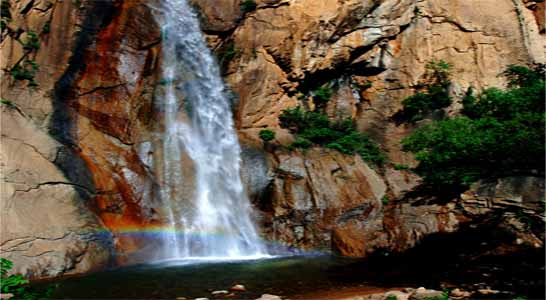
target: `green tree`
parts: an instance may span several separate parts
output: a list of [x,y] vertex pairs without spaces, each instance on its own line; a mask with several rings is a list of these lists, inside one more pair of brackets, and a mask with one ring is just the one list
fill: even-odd
[[506,176],[519,173],[528,174],[544,173],[545,153],[544,137],[545,115],[545,84],[541,66],[533,70],[528,68],[510,65],[504,75],[508,77],[509,83],[507,90],[491,88],[484,91],[475,98],[470,88],[463,100],[462,116],[435,122],[417,129],[414,133],[402,141],[403,150],[413,152],[420,164],[413,170],[423,177],[428,185],[440,190],[464,188],[479,179]]

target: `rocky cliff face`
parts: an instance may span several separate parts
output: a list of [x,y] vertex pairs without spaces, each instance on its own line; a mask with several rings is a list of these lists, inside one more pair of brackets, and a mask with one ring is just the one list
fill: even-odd
[[[159,40],[159,32],[147,5],[134,1],[82,1],[10,1],[8,25],[2,32],[2,98],[6,100],[2,129],[4,165],[9,166],[3,172],[6,187],[2,189],[3,212],[6,216],[2,229],[2,251],[29,275],[55,275],[72,272],[85,272],[98,265],[108,263],[115,249],[123,250],[118,256],[143,247],[132,239],[125,239],[119,232],[147,226],[153,222],[153,196],[151,186],[155,184],[146,165],[148,154],[144,143],[150,140],[151,97]],[[114,244],[106,248],[97,248],[98,255],[80,245],[95,229],[104,235],[90,240]],[[39,69],[31,72],[31,78],[20,79],[13,73],[16,66],[24,66],[28,61]],[[14,182],[11,178],[11,168],[18,172],[39,174],[37,179],[23,177]],[[28,185],[30,193],[14,192],[8,186],[13,183]],[[36,225],[45,228],[53,226],[58,235],[42,236]],[[9,242],[13,240],[21,240],[27,244],[26,249],[16,249]],[[29,134],[12,146],[11,137],[24,137],[24,129],[40,138],[35,138]],[[26,47],[32,34],[37,35],[36,46]],[[50,245],[40,245],[32,240],[51,239]],[[90,257],[91,261],[76,265],[84,254]],[[25,212],[20,214],[11,202],[25,207]],[[71,231],[89,231],[89,226],[92,230],[81,237]],[[10,123],[9,117],[18,119],[22,127]],[[66,260],[66,269],[59,268],[60,263],[54,260]],[[27,145],[26,153],[15,150]],[[31,247],[39,247],[44,253],[37,253]],[[44,220],[34,219],[43,214],[48,217]],[[27,161],[21,168],[15,164],[22,161]],[[89,214],[91,221],[83,221]],[[42,192],[47,187],[48,195]],[[116,234],[113,240],[111,232]],[[56,247],[59,253],[52,251]]]
[[[495,210],[502,213],[500,224],[514,229],[514,243],[543,247],[543,235],[521,230],[519,211],[529,218],[543,220],[537,212],[545,189],[541,178],[507,178],[495,183],[481,183],[457,199],[430,199],[407,194],[419,185],[419,178],[407,171],[393,169],[392,163],[415,164],[411,156],[401,151],[399,141],[414,129],[413,125],[397,124],[394,119],[404,97],[411,95],[423,77],[427,61],[443,59],[452,64],[456,75],[450,92],[457,100],[469,86],[480,88],[505,85],[498,75],[507,65],[543,62],[544,2],[513,0],[492,1],[450,0],[407,1],[299,0],[258,0],[256,8],[245,9],[238,0],[213,1],[193,0],[208,40],[223,67],[227,83],[238,98],[236,121],[244,151],[244,177],[256,207],[258,219],[265,237],[297,247],[330,249],[343,255],[365,256],[377,250],[402,251],[411,247],[428,234],[457,231],[460,224],[478,222]],[[162,154],[152,150],[162,113],[154,106],[155,89],[161,89],[158,66],[161,33],[151,14],[151,1],[83,1],[11,0],[1,7],[7,26],[2,29],[2,86],[2,146],[2,217],[1,254],[13,260],[29,276],[48,276],[86,271],[107,263],[115,248],[118,260],[145,247],[142,241],[123,234],[129,228],[143,228],[163,223],[162,205],[155,192],[160,182],[151,162]],[[357,156],[349,156],[316,147],[304,153],[282,149],[294,139],[288,131],[280,128],[277,119],[282,110],[299,105],[310,106],[311,91],[328,82],[335,92],[326,109],[332,119],[350,117],[385,150],[392,164],[374,169]],[[263,147],[257,133],[266,127],[278,133],[269,147]],[[17,65],[31,73],[31,78],[13,72]],[[447,113],[456,114],[460,106],[456,100]],[[33,62],[40,68],[33,72]]]
[[[256,9],[249,12],[221,13],[203,9],[204,29],[223,61],[226,79],[239,97],[237,120],[242,141],[261,149],[258,133],[263,128],[273,129],[277,134],[275,145],[287,145],[294,139],[287,131],[279,127],[278,117],[282,110],[298,105],[309,106],[312,91],[328,82],[335,92],[326,109],[331,119],[352,118],[358,125],[358,129],[371,135],[375,141],[380,143],[393,164],[414,164],[412,157],[400,150],[400,140],[414,130],[414,125],[398,124],[394,116],[402,109],[401,101],[415,91],[425,72],[425,64],[432,60],[445,60],[454,66],[455,79],[450,92],[455,99],[460,99],[469,86],[479,89],[504,85],[504,80],[498,76],[508,64],[528,64],[543,61],[543,20],[540,16],[544,3],[512,1],[307,1],[280,1],[257,1]],[[331,247],[343,255],[364,256],[378,248],[399,251],[412,247],[424,236],[432,233],[456,231],[459,223],[472,220],[461,210],[455,209],[455,202],[446,205],[451,199],[441,199],[442,204],[424,205],[403,195],[418,186],[419,179],[409,172],[394,169],[391,165],[375,170],[357,157],[346,157],[336,152],[315,148],[305,153],[282,151],[268,146],[270,184],[261,204],[265,208],[264,227],[270,238],[301,247]],[[455,100],[447,113],[456,114],[461,105]],[[208,1],[196,1],[199,7],[210,7]],[[226,59],[226,48],[235,53]]]

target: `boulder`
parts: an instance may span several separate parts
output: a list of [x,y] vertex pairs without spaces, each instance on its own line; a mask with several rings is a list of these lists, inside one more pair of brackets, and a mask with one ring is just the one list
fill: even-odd
[[260,296],[261,297],[255,300],[281,300],[282,298],[276,295],[267,294],[263,294]]
[[240,284],[236,284],[229,289],[230,291],[239,292],[245,292],[246,290],[245,286]]

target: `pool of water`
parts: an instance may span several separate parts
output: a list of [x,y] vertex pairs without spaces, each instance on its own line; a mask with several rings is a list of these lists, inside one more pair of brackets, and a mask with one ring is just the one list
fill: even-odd
[[[61,284],[54,294],[53,299],[175,299],[179,297],[190,299],[201,297],[213,298],[211,292],[217,290],[226,290],[236,284],[244,284],[248,292],[237,293],[232,299],[255,299],[265,293],[292,298],[309,299],[322,292],[352,290],[382,290],[405,287],[423,287],[437,289],[456,287],[471,290],[488,287],[506,292],[497,299],[513,299],[516,295],[525,296],[529,299],[544,299],[544,249],[530,249],[525,252],[500,256],[474,255],[478,253],[486,253],[497,246],[485,242],[500,238],[480,233],[463,232],[456,235],[432,237],[426,239],[418,246],[402,255],[379,253],[364,260],[345,258],[327,255],[303,255],[231,261],[225,261],[219,258],[211,260],[192,259],[188,260],[170,260],[113,269],[79,276],[60,279],[54,282]],[[49,281],[34,284],[38,287],[49,285]]]
[[357,260],[322,255],[320,256],[302,256],[282,257],[254,260],[229,261],[215,260],[210,261],[196,260],[172,260],[99,272],[80,277],[66,278],[59,281],[60,285],[53,297],[60,299],[160,299],[174,299],[178,297],[194,298],[199,297],[210,297],[213,290],[226,290],[235,284],[243,284],[248,292],[237,293],[237,299],[253,299],[264,293],[286,296],[296,296],[320,290],[338,289],[344,287],[368,285],[373,286],[380,283],[369,281],[357,271]]

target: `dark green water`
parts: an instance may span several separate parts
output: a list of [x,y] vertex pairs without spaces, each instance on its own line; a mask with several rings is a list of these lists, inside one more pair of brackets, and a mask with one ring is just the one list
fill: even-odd
[[[502,239],[491,230],[428,237],[418,246],[402,255],[395,255],[391,253],[379,253],[365,260],[359,260],[327,256],[295,256],[253,261],[201,263],[163,263],[126,267],[58,280],[60,285],[53,297],[57,299],[165,299],[206,297],[212,299],[211,291],[227,289],[235,284],[246,285],[247,292],[237,294],[235,299],[254,299],[265,293],[289,297],[300,296],[319,291],[341,290],[345,288],[379,287],[387,289],[401,287],[423,287],[437,289],[458,287],[469,290],[489,287],[506,292],[497,299],[512,299],[518,295],[533,299],[544,299],[544,249],[530,249],[526,252],[510,254],[499,257],[474,254],[485,253],[496,247],[494,243],[485,243]],[[44,286],[50,283],[40,282],[37,287]]]
[[264,293],[289,296],[320,290],[325,290],[366,284],[365,279],[354,270],[358,261],[327,256],[314,256],[312,257],[289,257],[252,261],[195,263],[173,262],[144,265],[123,268],[90,274],[83,277],[73,277],[62,280],[60,286],[53,298],[94,299],[117,299],[121,298],[130,299],[173,299],[177,297],[193,298],[198,297],[211,297],[211,291],[218,290],[226,290],[235,284],[243,284],[247,288],[247,292],[237,294],[237,298],[253,299]]

